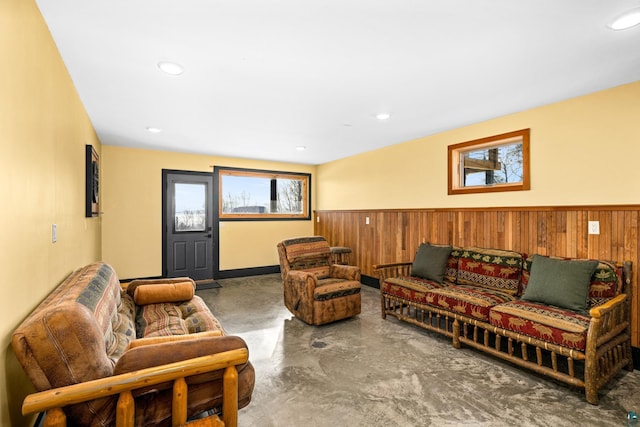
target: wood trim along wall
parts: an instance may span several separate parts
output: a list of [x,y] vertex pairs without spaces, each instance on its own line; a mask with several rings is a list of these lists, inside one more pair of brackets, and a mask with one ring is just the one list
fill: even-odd
[[[352,248],[351,263],[360,266],[362,274],[375,277],[374,264],[407,261],[412,261],[419,244],[423,242],[461,246],[474,246],[509,249],[525,253],[583,258],[604,259],[618,261],[630,260],[633,264],[632,343],[634,347],[640,347],[640,296],[638,290],[638,276],[640,244],[638,229],[640,214],[640,205],[520,207],[409,209],[334,210],[318,210],[314,212],[314,234],[324,236],[332,246],[346,246]],[[599,221],[600,235],[588,235],[588,221]]]

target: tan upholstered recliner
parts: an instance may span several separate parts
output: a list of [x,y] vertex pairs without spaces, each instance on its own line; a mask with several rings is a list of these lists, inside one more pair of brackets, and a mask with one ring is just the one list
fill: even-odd
[[328,242],[321,236],[288,239],[280,242],[277,246],[279,255],[281,272],[283,280],[285,305],[297,318],[309,324],[319,325],[351,317],[360,313],[361,309],[360,280],[360,269],[354,266],[331,264],[331,251]]

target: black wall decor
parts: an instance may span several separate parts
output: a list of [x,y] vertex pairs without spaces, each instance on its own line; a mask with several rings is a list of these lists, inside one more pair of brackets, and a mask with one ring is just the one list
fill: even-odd
[[92,145],[86,145],[85,153],[86,165],[86,201],[85,216],[88,217],[99,216],[99,157]]

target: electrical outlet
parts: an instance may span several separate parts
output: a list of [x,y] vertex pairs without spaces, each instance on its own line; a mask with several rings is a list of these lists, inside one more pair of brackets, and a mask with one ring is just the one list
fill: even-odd
[[57,224],[52,224],[51,233],[52,244],[57,242]]
[[599,221],[588,221],[588,234],[593,235],[598,235],[600,234]]

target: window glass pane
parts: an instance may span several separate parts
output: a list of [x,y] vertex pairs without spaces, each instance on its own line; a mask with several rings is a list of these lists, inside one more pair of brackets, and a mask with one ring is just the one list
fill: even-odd
[[461,174],[461,187],[516,183],[523,181],[523,172],[522,143],[515,143],[501,146],[469,151],[462,153],[461,160],[462,173]]
[[283,179],[281,178],[277,180],[278,206],[278,212],[283,213],[299,214],[303,213],[303,209],[302,205],[303,199],[303,184],[301,180],[297,179]]
[[174,187],[175,211],[174,226],[176,232],[193,231],[205,231],[206,227],[206,184],[198,183],[176,183]]
[[223,200],[222,213],[266,213],[270,212],[270,178],[227,175],[222,175]]

